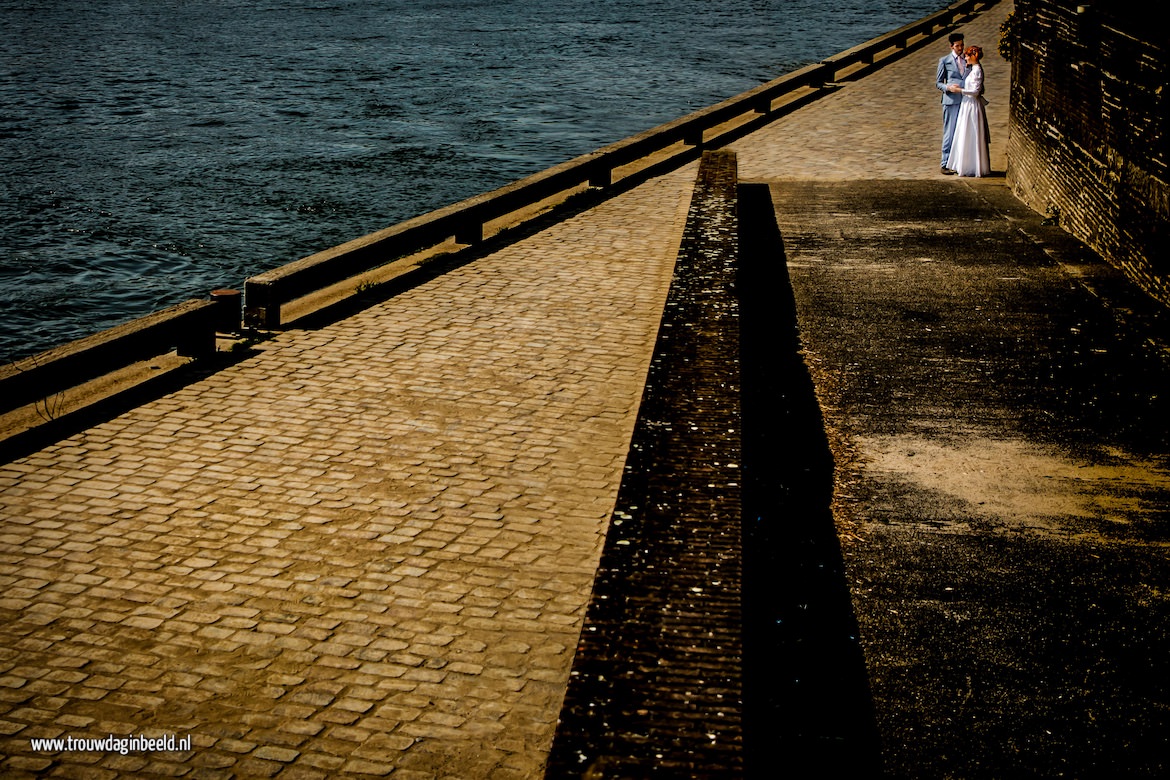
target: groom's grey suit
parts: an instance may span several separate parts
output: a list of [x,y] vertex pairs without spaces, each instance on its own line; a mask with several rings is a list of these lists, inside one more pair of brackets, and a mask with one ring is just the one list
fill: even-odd
[[947,85],[952,84],[963,85],[965,62],[961,65],[959,60],[952,51],[939,60],[936,78],[936,87],[942,92],[943,122],[942,153],[940,167],[945,167],[948,160],[962,97],[961,93],[947,91]]

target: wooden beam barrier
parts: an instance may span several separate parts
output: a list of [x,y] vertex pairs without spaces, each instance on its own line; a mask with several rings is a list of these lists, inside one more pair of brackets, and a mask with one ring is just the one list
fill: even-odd
[[488,224],[509,217],[521,222],[520,212],[586,187],[605,194],[614,191],[623,180],[651,164],[658,171],[694,158],[703,150],[716,148],[771,120],[780,109],[772,109],[777,100],[803,93],[809,94],[782,107],[789,111],[837,80],[838,74],[854,66],[872,67],[877,55],[889,49],[904,49],[967,16],[986,0],[962,0],[932,15],[815,64],[809,65],[714,105],[581,156],[498,189],[437,210],[251,277],[244,286],[244,326],[269,330],[282,327],[281,306],[404,257],[453,241],[456,245],[474,245],[486,239]]
[[213,354],[216,348],[215,339],[218,304],[209,300],[191,300],[27,358],[0,367],[0,413],[5,413],[126,367],[136,362],[150,359],[175,350],[181,356],[199,358]]
[[825,67],[815,63],[735,97],[550,168],[506,186],[420,216],[251,277],[245,282],[245,326],[271,330],[281,327],[280,306],[410,254],[418,252],[452,239],[461,244],[476,244],[485,238],[484,226],[552,197],[583,187],[605,190],[620,182],[614,171],[662,153],[680,142],[692,148],[686,156],[693,159],[698,150],[715,144],[704,134],[747,113],[756,118],[769,116],[772,101],[799,88],[822,86]]
[[[991,0],[962,0],[928,17],[681,118],[646,131],[490,192],[409,220],[247,279],[244,292],[245,326],[272,330],[281,326],[281,306],[411,254],[439,246],[449,240],[469,246],[485,240],[488,223],[518,214],[537,204],[585,187],[607,194],[629,177],[668,169],[696,157],[705,149],[714,149],[822,94],[841,71],[859,64],[872,66],[877,56],[889,48],[909,48],[991,6]],[[201,357],[214,353],[218,304],[214,301],[189,301],[0,368],[0,414],[176,349],[180,356]]]
[[[875,63],[881,62],[891,56],[905,52],[924,39],[931,37],[938,31],[948,29],[969,17],[976,9],[989,5],[983,0],[964,0],[953,4],[935,13],[871,40],[832,56],[822,62],[831,69],[830,81],[836,81],[842,72],[853,68],[851,75],[855,77],[869,71]],[[885,57],[877,56],[889,52]]]

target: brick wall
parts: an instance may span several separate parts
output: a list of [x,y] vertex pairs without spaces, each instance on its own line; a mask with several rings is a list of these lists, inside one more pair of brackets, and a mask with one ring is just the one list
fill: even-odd
[[1166,95],[1170,72],[1170,31],[1152,11],[1157,5],[1130,0],[1091,3],[1087,0],[1016,0],[1011,41],[1013,76],[1010,123],[1008,180],[1017,196],[1042,213],[1057,215],[1061,226],[1118,267],[1160,302],[1170,307],[1170,259],[1167,249],[1170,214],[1170,96]]

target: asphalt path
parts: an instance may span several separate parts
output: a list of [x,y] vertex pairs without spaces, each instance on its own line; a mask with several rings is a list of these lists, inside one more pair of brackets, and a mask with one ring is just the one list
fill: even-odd
[[[874,764],[893,777],[1158,777],[1170,772],[1170,692],[1160,669],[1170,647],[1167,601],[1170,487],[1165,314],[1110,267],[1012,196],[1005,177],[1009,64],[994,54],[998,24],[1012,7],[1005,2],[964,28],[967,42],[984,46],[992,139],[993,176],[979,180],[941,176],[937,168],[940,109],[930,86],[934,63],[946,49],[945,38],[738,142],[741,178],[767,186],[780,236],[772,256],[782,258],[787,276],[776,282],[776,301],[790,300],[801,361],[813,386],[833,464],[832,516],[837,538],[827,542],[816,511],[781,513],[778,523],[796,523],[812,552],[795,565],[833,568],[849,594],[864,663],[864,682],[846,695],[826,683],[823,691],[874,724],[881,752]],[[832,677],[816,657],[789,656],[778,696],[808,702],[807,681]],[[802,718],[776,719],[795,747],[817,735],[843,746],[848,735],[822,725],[834,716],[806,706]],[[795,640],[813,642],[825,625],[841,625],[836,601]],[[776,481],[777,493],[797,483]]]

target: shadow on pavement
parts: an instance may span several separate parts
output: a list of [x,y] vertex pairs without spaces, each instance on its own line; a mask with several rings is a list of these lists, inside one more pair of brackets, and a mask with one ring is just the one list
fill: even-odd
[[748,777],[784,777],[789,772],[816,771],[817,776],[876,776],[880,761],[873,706],[832,512],[833,463],[810,376],[801,358],[795,306],[782,243],[767,185],[740,186],[739,207],[741,265],[739,278],[742,338],[744,462],[744,636],[745,764]]

